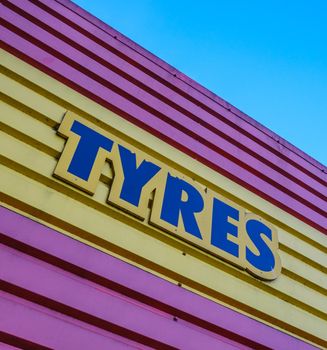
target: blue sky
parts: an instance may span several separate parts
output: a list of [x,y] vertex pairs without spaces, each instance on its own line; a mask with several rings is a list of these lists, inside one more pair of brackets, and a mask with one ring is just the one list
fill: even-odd
[[275,132],[319,161],[326,165],[327,159],[327,0],[218,0],[214,1],[158,0],[123,0],[119,1],[105,0],[73,0],[77,4],[195,80]]

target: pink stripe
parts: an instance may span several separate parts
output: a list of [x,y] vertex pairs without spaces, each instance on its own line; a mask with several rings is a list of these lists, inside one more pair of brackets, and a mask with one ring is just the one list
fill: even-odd
[[[282,152],[306,169],[311,171],[319,177],[323,176],[327,179],[326,175],[322,175],[320,170],[324,169],[327,174],[327,169],[320,163],[257,122],[237,109],[221,98],[197,83],[174,68],[121,34],[109,26],[82,9],[72,2],[67,0],[56,0],[50,3],[45,0],[39,0],[44,4],[61,13],[67,18],[98,38],[100,38],[106,42],[110,41],[110,44],[129,57],[148,69],[159,77],[168,82],[173,86],[178,86],[181,90],[206,106],[211,107],[213,111],[219,112],[223,118],[238,126],[241,124],[242,129],[248,132],[252,135],[280,153],[280,147],[284,148]],[[114,36],[118,39],[113,40]]]
[[[297,349],[314,349],[310,345],[290,336],[220,305],[198,296],[170,283],[83,244],[58,233],[51,229],[30,220],[8,210],[0,207],[0,231],[7,236],[36,248],[95,274],[147,297],[160,302],[179,311],[232,333],[262,345],[270,348]],[[48,288],[49,286],[38,285],[32,274],[31,279],[18,275],[22,272],[17,268],[13,268],[10,274],[5,271],[7,278],[16,278],[15,283],[27,283],[26,288]],[[49,289],[48,293],[60,293],[60,287],[58,291]],[[44,270],[44,278],[47,278]],[[73,287],[74,281],[70,281]],[[68,302],[74,302],[71,298]],[[81,291],[81,296],[85,295]],[[57,298],[57,294],[52,297]],[[132,306],[136,308],[137,304]],[[81,287],[77,288],[82,291]]]
[[[325,232],[327,225],[327,219],[313,210],[262,180],[236,164],[223,157],[196,140],[176,129],[171,130],[171,127],[161,120],[153,117],[153,115],[134,105],[128,100],[101,85],[87,76],[82,74],[50,54],[3,27],[0,33],[3,41],[9,45],[14,47],[42,65],[46,64],[49,69],[59,74],[65,79],[69,78],[72,82],[77,84],[87,91],[92,91],[97,92],[93,98],[101,103],[106,105],[115,111],[116,108],[106,101],[114,101],[116,105],[124,106],[124,112],[126,117],[135,119],[131,116],[138,116],[137,122],[141,122],[144,128],[151,125],[152,131],[157,134],[161,130],[161,137],[177,140],[179,144],[190,149],[196,149],[198,154],[201,155],[202,159],[229,174],[236,174],[241,177],[245,185],[250,186],[255,189],[264,189],[264,192],[258,192],[263,196],[278,204],[288,211],[291,211],[302,217],[307,219],[309,223]],[[123,113],[119,110],[118,113]]]
[[231,350],[237,348],[229,344],[220,336],[214,334],[208,335],[191,328],[188,322],[182,323],[173,320],[172,316],[163,312],[159,313],[156,309],[148,307],[129,298],[118,294],[92,283],[87,283],[82,279],[54,268],[36,259],[28,258],[10,248],[0,247],[0,276],[2,280],[69,306],[111,323],[179,349],[198,349],[202,347],[206,349],[222,349]]
[[0,350],[19,350],[19,348],[15,347],[2,343],[0,343]]
[[85,323],[72,319],[61,314],[35,304],[0,291],[0,306],[1,312],[0,325],[0,329],[5,332],[46,347],[63,350],[82,349],[91,349],[104,350],[113,349],[117,350],[134,349],[142,349],[142,346],[136,344],[133,346],[124,339],[108,332],[102,331]]
[[[39,21],[41,21],[43,26],[51,23],[51,28],[60,28],[60,32],[56,32],[56,35],[64,35],[67,40],[73,40],[74,44],[80,45],[79,50],[88,52],[91,56],[97,55],[97,59],[101,59],[108,64],[113,65],[121,70],[120,74],[129,74],[129,79],[137,79],[136,83],[141,82],[151,89],[151,93],[159,93],[167,100],[173,101],[175,105],[185,108],[185,113],[190,113],[198,120],[202,120],[206,122],[208,127],[216,132],[223,133],[225,138],[233,135],[234,142],[242,144],[246,146],[247,150],[255,151],[259,157],[265,154],[261,161],[265,162],[265,158],[273,166],[275,165],[279,170],[311,187],[321,195],[327,195],[327,188],[296,168],[232,127],[218,119],[174,92],[167,87],[98,44],[28,1],[24,0],[11,0],[10,2],[23,9]],[[83,62],[88,62],[88,68],[97,73],[98,76],[105,78],[110,82],[115,81],[116,85],[134,95],[140,94],[137,96],[150,105],[151,100],[154,100],[153,107],[168,115],[174,120],[178,116],[185,118],[179,112],[164,105],[162,101],[158,101],[148,94],[142,97],[139,87],[133,92],[136,87],[126,80],[116,74],[112,74],[108,68],[101,65],[86,57],[68,45],[59,40],[55,39],[52,35],[48,35],[48,44],[55,48],[61,53],[66,52],[66,57],[74,57],[76,61]],[[248,164],[252,164],[253,168],[258,169],[262,166],[262,171],[267,175],[269,174],[272,178],[277,177],[277,181],[287,187],[291,184],[292,188],[292,181],[286,179],[274,170],[267,166],[258,162],[256,158],[252,156],[230,144],[220,137],[209,131],[212,135],[212,143],[235,155],[242,156],[242,161]],[[38,37],[42,42],[46,42],[47,33],[41,32],[34,25],[31,29],[25,31],[30,33],[35,30],[35,37]],[[22,21],[9,20],[9,22],[22,24]],[[200,131],[197,124],[196,131]],[[56,46],[51,45],[57,42]],[[186,121],[180,124],[185,125]]]

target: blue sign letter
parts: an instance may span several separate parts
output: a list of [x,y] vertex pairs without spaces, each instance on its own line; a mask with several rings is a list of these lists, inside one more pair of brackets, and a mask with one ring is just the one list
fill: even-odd
[[[168,173],[160,218],[177,227],[178,227],[179,214],[181,213],[184,223],[185,231],[201,239],[202,238],[194,213],[201,212],[204,207],[204,202],[200,193],[190,184],[176,177],[172,176]],[[187,195],[187,201],[182,201],[182,195],[184,191]]]
[[68,169],[68,172],[86,181],[88,180],[100,147],[110,152],[112,148],[113,141],[98,133],[77,121],[74,121],[70,131],[72,131],[80,136],[79,142]]
[[229,240],[228,238],[228,234],[232,234],[233,236],[238,237],[238,227],[229,222],[228,219],[230,217],[238,221],[239,219],[239,211],[236,209],[221,201],[216,198],[213,198],[212,226],[211,231],[211,244],[232,255],[238,258],[239,256],[239,247],[236,243]]
[[127,149],[120,145],[119,144],[119,149],[122,167],[124,175],[124,180],[120,194],[120,198],[138,207],[139,203],[142,189],[159,171],[161,168],[153,163],[145,160],[137,167],[136,164],[136,155]]
[[246,248],[246,260],[253,266],[259,270],[263,271],[268,272],[273,270],[275,266],[275,259],[273,253],[267,245],[263,240],[261,236],[262,234],[266,236],[270,240],[272,240],[272,233],[271,229],[261,222],[257,220],[251,220],[247,221],[246,226],[246,230],[249,237],[259,251],[259,255],[254,254],[249,248]]

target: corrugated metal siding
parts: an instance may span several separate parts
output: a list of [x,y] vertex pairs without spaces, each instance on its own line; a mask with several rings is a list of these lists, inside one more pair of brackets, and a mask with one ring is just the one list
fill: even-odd
[[[3,205],[10,206],[44,222],[65,233],[151,272],[215,301],[229,306],[275,327],[322,346],[326,341],[326,294],[327,284],[326,273],[327,259],[326,236],[311,227],[183,153],[171,147],[147,132],[137,127],[66,86],[4,51],[1,51],[1,60],[0,157],[0,198]],[[262,216],[276,226],[279,234],[283,272],[278,279],[270,283],[262,282],[231,266],[191,246],[187,246],[171,236],[142,223],[107,205],[109,168],[105,172],[93,198],[54,178],[52,174],[65,142],[55,131],[66,110],[71,110],[86,119],[111,132],[163,162],[193,178],[201,184],[223,194],[249,210]]]
[[1,310],[7,316],[0,319],[0,329],[8,334],[6,341],[15,345],[19,344],[18,337],[34,343],[32,349],[36,349],[36,344],[57,349],[121,349],[130,348],[147,349],[151,348],[166,349],[231,349],[258,349],[309,350],[315,348],[310,345],[243,315],[191,293],[182,288],[109,256],[22,216],[0,207],[0,214],[3,219],[0,223],[0,238],[3,245],[0,245],[0,274],[4,293],[0,293]]
[[94,100],[136,124],[150,131],[162,139],[237,182],[323,232],[327,233],[326,198],[326,168],[311,159],[263,127],[257,124],[215,96],[209,96],[206,91],[131,42],[127,40],[112,29],[93,19],[68,1],[43,1],[12,0],[1,3],[1,37],[4,47],[57,78]]

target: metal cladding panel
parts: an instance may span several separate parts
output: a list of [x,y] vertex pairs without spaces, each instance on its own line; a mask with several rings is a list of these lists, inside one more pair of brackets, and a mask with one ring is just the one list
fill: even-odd
[[[208,348],[309,349],[315,346],[326,347],[327,310],[326,295],[327,286],[326,185],[326,168],[227,103],[67,0],[7,0],[0,3],[0,44],[5,49],[0,51],[0,203],[1,265],[2,283],[1,310],[7,310],[5,319],[1,319],[0,340],[10,346],[35,349],[58,348],[182,348]],[[204,250],[135,217],[108,204],[108,195],[116,175],[108,164],[103,169],[93,197],[52,176],[67,142],[57,132],[67,111],[77,114],[81,120],[94,126],[193,181],[198,188],[212,191],[268,222],[277,229],[282,267],[281,275],[275,281],[261,281]],[[55,337],[48,329],[61,330],[70,337]]]
[[109,27],[101,25],[94,19],[68,1],[43,1],[12,0],[3,2],[1,6],[2,42],[7,49],[130,121],[153,133],[162,139],[237,182],[325,233],[327,225],[326,205],[326,168],[313,160],[217,97],[209,93],[147,52],[123,37]]
[[[7,317],[0,319],[0,326],[2,331],[43,347],[59,349],[88,349],[92,347],[99,349],[127,349],[131,348],[186,349],[290,349],[307,350],[315,348],[308,344],[241,314],[196,295],[182,288],[74,240],[20,215],[0,207],[1,220],[0,227],[1,234],[0,265],[1,284],[3,291],[0,300],[1,309]],[[15,343],[14,336],[6,340]]]
[[[137,127],[103,107],[5,51],[0,51],[1,56],[0,161],[1,178],[0,185],[0,199],[2,204],[42,222],[70,236],[181,286],[178,290],[188,289],[217,303],[225,305],[258,320],[263,323],[318,345],[325,344],[326,308],[326,236],[320,232],[194,159],[163,142],[155,136]],[[208,187],[273,224],[278,231],[280,244],[279,254],[282,260],[282,274],[273,282],[263,282],[191,245],[187,244],[164,232],[136,219],[109,205],[107,201],[112,174],[109,166],[104,168],[93,197],[53,177],[53,173],[66,141],[56,133],[67,109],[79,114],[81,118],[123,139],[128,143],[193,179],[200,185]],[[201,318],[214,324],[218,322],[210,312],[210,308],[204,308]],[[30,247],[37,247],[38,236],[31,236]],[[14,224],[18,220],[3,217],[8,224]],[[79,247],[81,265],[86,256]],[[177,307],[184,298],[179,298],[173,307]],[[157,300],[164,298],[159,294]],[[188,304],[184,311],[192,306]]]

